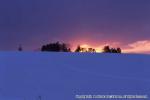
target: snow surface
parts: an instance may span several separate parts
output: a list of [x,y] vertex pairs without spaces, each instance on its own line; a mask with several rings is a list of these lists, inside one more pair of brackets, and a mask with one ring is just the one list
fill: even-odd
[[[102,95],[115,94],[113,95],[135,94],[150,95],[150,55],[145,55],[123,54],[102,54],[92,53],[94,54],[88,53],[60,53],[26,52],[0,52],[0,100],[38,100],[38,96],[42,96],[42,100],[77,100],[74,95],[81,94],[89,94]],[[118,100],[117,98],[112,100]],[[129,100],[135,100],[134,98]],[[142,98],[137,100],[143,100]],[[105,99],[99,99],[102,100],[107,100]],[[92,99],[87,99],[90,100]]]

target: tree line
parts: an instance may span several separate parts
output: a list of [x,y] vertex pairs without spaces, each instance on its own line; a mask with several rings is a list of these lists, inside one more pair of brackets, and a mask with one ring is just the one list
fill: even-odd
[[[79,45],[76,47],[75,51],[71,51],[71,48],[69,47],[70,46],[65,43],[55,42],[54,43],[50,43],[42,46],[41,49],[41,51],[45,51],[60,52],[87,52],[94,53],[97,51],[93,48],[84,48]],[[103,51],[103,53],[121,53],[121,48],[117,47],[119,48],[110,48],[110,46],[104,46]]]
[[71,50],[68,45],[64,43],[57,42],[55,43],[50,43],[42,46],[41,51],[49,51],[62,52],[71,52]]
[[103,49],[104,53],[121,53],[121,48],[117,47],[119,48],[110,48],[109,46],[105,46]]
[[[41,46],[40,51],[45,52],[87,52],[94,53],[97,51],[93,48],[84,48],[79,45],[78,45],[74,51],[72,51],[69,45],[65,43],[61,43],[58,41],[59,42],[55,42],[51,43]],[[110,48],[110,46],[104,46],[103,51],[103,53],[121,53],[121,51],[122,53],[121,48],[117,47],[119,48]],[[20,45],[18,49],[18,51],[22,51],[23,49],[21,45]]]

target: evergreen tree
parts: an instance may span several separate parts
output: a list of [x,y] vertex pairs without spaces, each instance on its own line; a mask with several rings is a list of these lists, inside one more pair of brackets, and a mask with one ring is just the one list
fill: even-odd
[[111,48],[110,51],[112,53],[117,53],[117,50],[115,48]]
[[121,48],[117,48],[117,53],[121,53],[121,51],[122,53]]
[[103,49],[103,52],[106,53],[110,53],[111,51],[109,46],[105,46]]
[[23,51],[21,44],[18,49],[18,51]]
[[92,48],[88,48],[88,51],[86,52],[94,53],[92,52],[96,52],[96,50]]
[[42,46],[41,51],[49,51],[62,52],[70,52],[71,50],[65,43],[61,43],[57,42],[56,43],[52,43],[45,45]]
[[81,52],[81,48],[80,45],[78,45],[75,51],[76,52]]

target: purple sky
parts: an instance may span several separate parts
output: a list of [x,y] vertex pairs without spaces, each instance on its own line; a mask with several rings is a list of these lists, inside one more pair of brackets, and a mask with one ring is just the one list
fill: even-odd
[[[132,48],[139,47],[144,44],[147,46],[150,46],[150,0],[0,0],[0,50],[16,50],[19,44],[22,44],[25,50],[33,50],[39,48],[42,44],[46,44],[52,41],[60,41],[67,42],[71,44],[79,44],[82,40],[82,43],[91,43],[98,45],[98,44],[107,43],[118,42],[123,47]],[[150,49],[149,49],[144,52],[148,52]]]

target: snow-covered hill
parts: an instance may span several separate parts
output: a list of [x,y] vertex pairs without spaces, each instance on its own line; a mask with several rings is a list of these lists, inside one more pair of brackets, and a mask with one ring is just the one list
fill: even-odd
[[[0,52],[0,100],[37,100],[40,95],[42,100],[77,100],[74,95],[81,95],[79,94],[88,95],[107,95],[111,94],[116,95],[134,95],[138,94],[145,95],[150,95],[150,55],[145,55],[123,54],[106,54],[74,53],[56,53],[24,52]],[[108,100],[106,99],[96,99],[99,100]],[[129,99],[132,100],[138,100],[136,99]],[[145,100],[143,99],[137,99],[140,100]],[[78,100],[83,100],[82,98]],[[90,100],[92,99],[87,99]],[[123,99],[118,99],[121,100]]]

